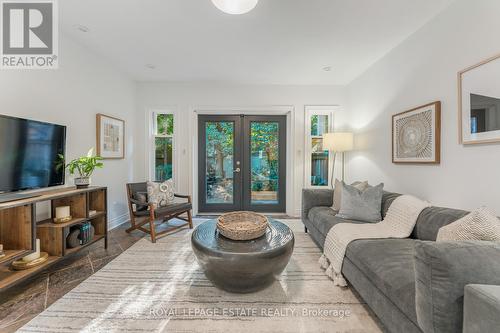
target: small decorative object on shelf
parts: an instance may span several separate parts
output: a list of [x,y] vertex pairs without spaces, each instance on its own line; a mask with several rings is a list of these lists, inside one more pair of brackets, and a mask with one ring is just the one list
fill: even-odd
[[40,239],[36,239],[36,248],[35,252],[26,256],[21,259],[24,263],[29,263],[36,260],[40,258]]
[[3,244],[0,244],[0,258],[5,257],[5,254],[3,250]]
[[15,261],[11,265],[14,270],[24,270],[39,266],[40,265],[47,261],[49,257],[47,252],[43,252],[39,253],[39,257],[36,259],[28,262],[23,259]]
[[69,169],[69,173],[73,175],[77,172],[79,177],[75,177],[74,181],[77,188],[87,188],[91,182],[90,178],[96,168],[103,168],[102,158],[98,156],[94,156],[94,150],[92,147],[88,152],[86,156],[80,157],[71,161],[66,165],[64,163],[64,156],[59,154],[60,161],[61,161],[58,167],[64,167]]
[[234,240],[250,240],[258,238],[265,235],[268,224],[268,219],[263,215],[252,212],[239,211],[241,212],[233,212],[224,214],[217,219],[217,230],[225,237]]
[[79,225],[79,230],[80,232],[78,237],[80,241],[80,245],[84,245],[86,244],[93,239],[94,235],[94,228],[91,224],[90,222],[86,222]]
[[75,226],[70,229],[70,232],[66,239],[66,247],[69,248],[75,248],[79,246],[80,246],[80,238],[79,240],[80,234],[80,230],[79,226]]
[[70,206],[61,206],[55,208],[55,214],[54,223],[62,223],[70,221],[72,218],[71,214],[70,213]]

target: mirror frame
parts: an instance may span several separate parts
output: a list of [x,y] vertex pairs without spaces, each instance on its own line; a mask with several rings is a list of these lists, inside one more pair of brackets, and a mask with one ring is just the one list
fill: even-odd
[[463,113],[464,111],[462,106],[463,100],[462,82],[464,74],[481,66],[500,59],[500,53],[494,56],[482,61],[463,70],[458,72],[458,124],[459,140],[459,144],[466,145],[492,143],[500,142],[500,136],[496,138],[490,139],[479,139],[468,141],[464,141]]

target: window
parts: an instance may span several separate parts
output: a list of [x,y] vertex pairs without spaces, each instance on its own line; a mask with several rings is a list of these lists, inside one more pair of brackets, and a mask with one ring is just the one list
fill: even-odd
[[157,113],[153,113],[154,119],[154,165],[154,181],[164,181],[173,178],[173,164],[174,116],[173,114]]
[[331,132],[334,107],[306,107],[306,122],[306,147],[305,151],[306,165],[305,169],[306,175],[306,187],[324,187],[330,185],[330,180],[331,160],[329,152],[323,149],[323,134],[326,133]]

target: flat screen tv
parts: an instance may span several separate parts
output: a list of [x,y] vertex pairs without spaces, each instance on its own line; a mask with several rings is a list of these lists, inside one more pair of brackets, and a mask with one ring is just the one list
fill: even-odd
[[59,154],[65,155],[66,127],[59,125],[0,115],[0,194],[17,191],[50,187],[65,184],[65,169],[57,166],[60,161]]

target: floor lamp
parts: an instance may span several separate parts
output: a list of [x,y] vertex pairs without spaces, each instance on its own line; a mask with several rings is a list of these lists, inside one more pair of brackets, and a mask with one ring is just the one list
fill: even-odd
[[333,152],[333,162],[332,167],[331,186],[333,187],[335,182],[334,175],[336,156],[337,153],[342,153],[342,182],[345,178],[345,152],[353,150],[354,140],[353,133],[347,132],[335,132],[333,133],[325,133],[323,136],[323,149]]

